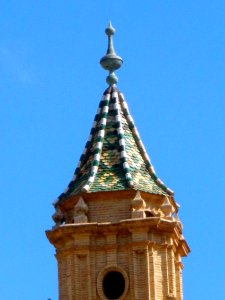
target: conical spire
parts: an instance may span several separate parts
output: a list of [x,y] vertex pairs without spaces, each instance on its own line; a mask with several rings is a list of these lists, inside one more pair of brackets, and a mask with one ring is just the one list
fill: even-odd
[[109,75],[107,76],[106,81],[110,86],[116,84],[118,81],[118,79],[115,74],[114,71],[120,68],[123,62],[121,57],[117,56],[114,49],[113,44],[113,36],[115,32],[115,30],[112,26],[111,21],[108,26],[105,31],[105,32],[108,37],[108,46],[107,50],[106,55],[101,58],[100,63],[103,68],[109,71]]
[[78,195],[81,193],[87,193],[113,191],[119,191],[131,189],[142,191],[152,194],[165,195],[173,195],[172,191],[166,187],[156,174],[144,147],[129,111],[124,95],[114,86],[117,81],[114,71],[120,67],[122,63],[122,59],[116,55],[113,47],[112,36],[115,30],[110,23],[106,30],[108,37],[108,47],[106,55],[101,59],[100,63],[109,73],[107,80],[110,86],[106,90],[103,95],[98,108],[88,140],[72,179],[64,193],[62,193],[55,203],[56,205],[72,196]]

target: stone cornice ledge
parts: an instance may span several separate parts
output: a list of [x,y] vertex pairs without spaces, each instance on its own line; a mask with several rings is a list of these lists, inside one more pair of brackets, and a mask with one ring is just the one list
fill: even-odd
[[175,234],[176,238],[180,239],[181,235],[180,222],[176,221],[167,220],[159,217],[151,217],[153,218],[135,219],[121,220],[120,222],[114,223],[109,222],[105,223],[100,223],[94,222],[96,223],[68,224],[64,224],[51,230],[46,231],[46,234],[52,244],[58,243],[60,240],[64,240],[65,236],[73,238],[77,234],[89,235],[101,233],[102,234],[115,233],[115,234],[119,231],[124,230],[132,232],[139,231],[145,231],[147,232],[151,230],[170,233]]

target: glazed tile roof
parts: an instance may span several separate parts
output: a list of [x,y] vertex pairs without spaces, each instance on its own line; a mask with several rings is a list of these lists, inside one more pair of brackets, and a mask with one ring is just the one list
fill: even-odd
[[173,192],[165,186],[163,182],[158,178],[142,143],[132,118],[129,113],[127,105],[123,95],[115,86],[110,86],[104,93],[99,105],[89,137],[84,150],[81,156],[73,177],[64,193],[62,193],[56,201],[55,205],[68,198],[76,195],[82,192],[92,193],[102,191],[114,191],[130,189],[139,190],[154,194],[169,195],[173,195]]

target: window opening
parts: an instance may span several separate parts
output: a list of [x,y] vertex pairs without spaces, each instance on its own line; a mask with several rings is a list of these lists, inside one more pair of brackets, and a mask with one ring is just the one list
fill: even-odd
[[103,281],[103,290],[106,297],[111,300],[114,299],[119,299],[122,295],[124,293],[125,287],[125,280],[123,276],[120,272],[116,271],[110,271],[104,276]]

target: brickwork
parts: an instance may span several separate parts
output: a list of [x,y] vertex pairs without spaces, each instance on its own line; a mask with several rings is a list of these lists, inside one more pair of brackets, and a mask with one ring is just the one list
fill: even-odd
[[140,239],[134,238],[134,243],[129,242],[132,234],[130,233],[126,244],[122,246],[118,246],[116,237],[107,237],[100,239],[96,237],[96,244],[91,246],[89,252],[84,246],[83,250],[80,244],[80,250],[69,249],[62,256],[63,250],[58,250],[57,261],[58,259],[60,300],[91,299],[101,299],[97,292],[97,285],[96,285],[98,274],[107,267],[112,266],[116,268],[119,267],[128,274],[128,283],[129,287],[126,295],[124,299],[149,299],[153,300],[176,299],[182,299],[180,288],[181,283],[179,263],[175,261],[173,249],[165,245],[144,243],[140,243]]
[[88,216],[89,222],[96,222],[100,223],[109,222],[119,222],[120,220],[129,219],[131,214],[131,204],[129,199],[121,199],[118,203],[118,199],[117,199],[112,195],[107,201],[107,203],[105,199],[96,201],[90,201],[89,204],[89,211]]
[[[63,224],[47,232],[47,236],[56,249],[56,257],[58,262],[59,282],[59,300],[81,300],[85,299],[108,300],[104,295],[102,279],[109,269],[124,273],[126,291],[117,299],[132,300],[166,300],[171,299],[182,300],[182,282],[181,273],[182,265],[180,258],[188,253],[189,249],[182,236],[180,222],[171,217],[157,216],[132,219],[132,205],[133,193],[130,198],[126,195],[124,199],[117,199],[111,195],[106,200],[99,194],[99,201],[96,193],[95,201],[91,198],[83,200],[88,209],[88,221],[83,223],[71,223]],[[148,203],[153,203],[149,197]]]

